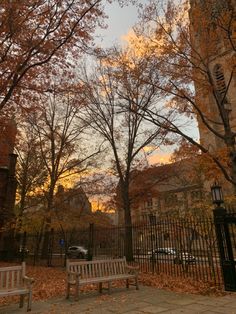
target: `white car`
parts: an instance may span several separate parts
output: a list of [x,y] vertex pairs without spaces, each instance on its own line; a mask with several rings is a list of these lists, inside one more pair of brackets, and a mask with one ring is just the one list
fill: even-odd
[[176,249],[172,248],[158,248],[153,251],[149,252],[149,255],[151,255],[151,259],[161,260],[165,261],[169,261],[169,260],[174,262],[174,264],[195,264],[196,262],[196,258],[187,252],[185,252],[177,251]]
[[67,255],[70,258],[76,258],[83,259],[87,258],[88,254],[88,250],[86,249],[82,246],[71,246],[68,248]]

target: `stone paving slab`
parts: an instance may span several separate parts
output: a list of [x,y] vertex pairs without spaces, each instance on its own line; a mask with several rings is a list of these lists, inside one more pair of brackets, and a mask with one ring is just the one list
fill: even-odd
[[[177,293],[150,287],[141,286],[139,292],[132,288],[128,290],[120,288],[121,289],[114,289],[110,295],[104,294],[100,295],[96,292],[92,292],[81,294],[79,301],[67,300],[61,298],[38,302],[33,302],[31,314],[75,314],[79,313],[84,314],[152,314],[160,313],[167,314],[218,314],[222,313],[227,314],[236,314],[236,293],[220,297],[212,297],[196,295]],[[26,313],[26,307],[23,309],[19,309],[17,304],[12,304],[8,306],[0,306],[0,314],[18,314]]]

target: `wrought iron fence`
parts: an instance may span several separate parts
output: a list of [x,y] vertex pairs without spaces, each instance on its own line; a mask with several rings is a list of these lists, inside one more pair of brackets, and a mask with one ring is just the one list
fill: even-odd
[[[151,221],[153,223],[136,225],[131,226],[133,238],[133,245],[132,247],[134,262],[139,264],[141,270],[145,272],[158,273],[165,273],[172,276],[189,277],[206,282],[210,282],[216,286],[222,286],[222,280],[218,250],[214,224],[213,220],[180,220],[166,219],[159,221]],[[51,230],[46,234],[29,234],[25,233],[17,234],[13,233],[1,234],[0,245],[0,260],[25,260],[29,263],[36,265],[59,266],[65,266],[66,254],[69,246],[74,245],[78,245],[83,246],[88,249],[90,258],[112,258],[120,256],[124,256],[125,234],[125,228],[119,226],[107,228],[99,228],[90,224],[90,227],[83,230],[75,229],[64,232],[58,232]],[[43,251],[43,243],[47,238],[47,250]]]

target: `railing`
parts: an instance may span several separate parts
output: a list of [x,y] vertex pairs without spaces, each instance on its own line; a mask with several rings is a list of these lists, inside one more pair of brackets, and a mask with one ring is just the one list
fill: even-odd
[[[142,271],[157,273],[165,273],[172,276],[189,277],[206,282],[210,282],[216,286],[222,286],[222,280],[218,250],[213,220],[195,220],[165,219],[167,220],[155,221],[151,224],[132,225],[133,243],[133,255],[135,263],[139,264]],[[46,236],[41,234],[15,234],[14,236],[2,234],[0,241],[0,260],[26,260],[26,262],[36,265],[57,266],[65,266],[66,253],[70,245],[79,245],[89,249],[92,258],[104,258],[124,256],[125,232],[125,227],[98,228],[90,225],[90,228],[83,230],[70,230],[63,233],[50,230]],[[47,250],[43,252],[42,247],[45,247],[44,239],[47,239]]]

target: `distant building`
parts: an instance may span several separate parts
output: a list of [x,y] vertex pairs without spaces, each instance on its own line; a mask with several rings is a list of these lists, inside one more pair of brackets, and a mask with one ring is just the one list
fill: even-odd
[[13,152],[14,150],[15,139],[17,130],[14,121],[5,119],[0,119],[0,228],[2,227],[14,217],[14,208],[16,192],[17,182],[15,175],[15,170],[17,154],[16,156]]
[[[133,172],[130,187],[130,191],[131,209],[132,223],[149,222],[150,216],[163,217],[170,215],[179,217],[184,216],[190,210],[194,211],[206,196],[205,190],[201,174],[195,167],[195,163],[189,160],[184,160],[175,163],[152,167],[146,169],[141,171],[137,171]],[[118,218],[119,224],[124,224],[124,211],[121,202],[118,206]]]
[[0,119],[0,167],[4,167],[8,168],[10,160],[9,159],[9,154],[12,154],[14,151],[15,142],[17,130],[15,122],[13,120],[5,119]]
[[57,192],[55,196],[55,209],[58,210],[64,209],[76,211],[78,215],[82,216],[84,215],[91,214],[92,212],[92,207],[87,196],[82,187],[73,188],[69,189],[64,189],[63,185],[59,185],[58,188]]
[[118,225],[118,215],[117,211],[113,213],[106,213],[106,214],[110,219],[112,223],[112,225],[116,225],[114,226]]

